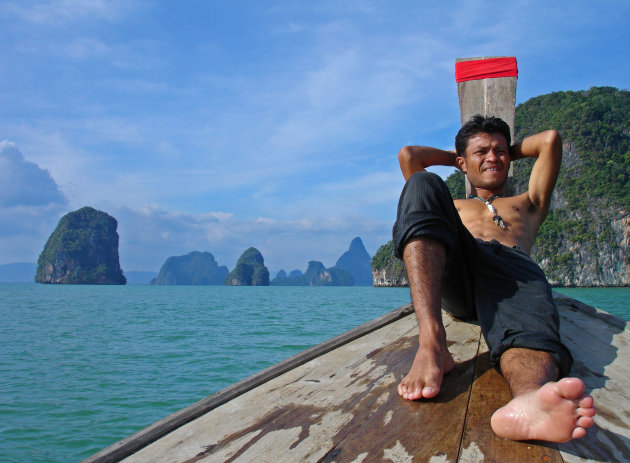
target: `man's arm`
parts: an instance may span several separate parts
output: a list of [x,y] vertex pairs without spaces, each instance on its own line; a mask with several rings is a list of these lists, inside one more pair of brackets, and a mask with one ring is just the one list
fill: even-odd
[[457,167],[455,160],[457,155],[454,151],[447,151],[435,148],[422,146],[405,146],[399,152],[398,157],[401,170],[406,181],[414,174],[418,172],[424,172],[427,167],[440,165]]
[[531,136],[526,138],[521,142],[511,147],[510,151],[511,159],[515,160],[526,157],[532,157],[537,158],[535,162],[530,175],[528,192],[530,201],[535,207],[545,213],[548,211],[551,200],[552,193],[560,170],[562,153],[562,142],[561,137],[557,131],[553,130],[549,130]]

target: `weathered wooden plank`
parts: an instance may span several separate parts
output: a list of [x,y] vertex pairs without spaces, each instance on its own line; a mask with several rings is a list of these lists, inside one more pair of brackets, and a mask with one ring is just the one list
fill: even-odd
[[[358,340],[320,358],[321,366],[330,364],[340,351],[353,350],[362,357],[362,361],[353,369],[328,381],[318,391],[311,388],[312,383],[286,382],[280,377],[261,387],[235,399],[247,405],[231,416],[227,404],[190,423],[124,461],[272,461],[319,461],[336,448],[335,444],[349,434],[359,436],[355,430],[367,420],[379,420],[378,416],[389,413],[391,422],[396,422],[390,404],[406,407],[411,403],[399,398],[395,386],[409,368],[417,346],[417,330],[414,317],[410,316],[392,325],[400,325],[401,336],[388,344],[367,343],[375,348],[371,351],[353,349],[353,344]],[[479,337],[478,326],[457,323],[445,315],[445,322],[456,361],[470,363],[476,354],[476,341]],[[395,449],[399,433],[394,429],[389,435]],[[297,368],[308,371],[309,363]],[[164,448],[164,441],[170,441],[170,448]],[[400,416],[415,416],[401,411]],[[462,382],[453,380],[453,388]],[[251,413],[252,419],[247,420],[246,413]],[[419,441],[415,432],[413,440]],[[186,447],[186,452],[176,453]],[[308,374],[309,379],[318,377]],[[367,336],[377,336],[377,332]]]
[[[395,413],[390,404],[397,403],[400,411],[411,403],[398,398],[396,386],[411,364],[417,347],[417,327],[412,331],[368,358],[352,372],[313,395],[298,403],[286,403],[283,407],[287,413],[273,416],[273,420],[266,419],[247,429],[246,438],[240,441],[238,450],[233,445],[226,449],[214,448],[208,455],[208,461],[225,461],[248,462],[253,460],[275,462],[314,461],[353,461],[363,455],[370,455],[369,443],[359,428],[369,421],[379,423],[390,413]],[[470,361],[476,353],[476,346],[479,335],[478,328],[473,325],[466,332],[466,337],[456,334],[451,347],[459,360],[465,357]],[[383,431],[383,441],[371,450],[382,453],[388,438],[395,444],[401,437],[395,427],[390,434]],[[347,436],[358,438],[360,448],[342,446],[346,450],[342,456],[339,452],[338,442]],[[282,434],[279,428],[290,429],[295,438],[289,446],[277,443],[278,436]],[[447,316],[445,320],[447,334],[458,330],[458,323]],[[231,436],[218,443],[217,448],[230,443],[235,436]],[[268,447],[271,434],[275,440],[274,445]],[[413,416],[405,411],[398,417]],[[413,440],[418,442],[418,433],[414,432]],[[369,456],[365,461],[380,461]],[[454,387],[463,383],[454,380]],[[468,383],[472,379],[472,369]],[[395,422],[392,414],[390,422]],[[431,451],[435,451],[435,447],[431,445]],[[257,435],[251,433],[255,428]]]
[[476,366],[475,379],[472,389],[464,433],[462,439],[458,463],[496,462],[527,463],[536,462],[561,463],[563,460],[555,444],[539,442],[517,442],[506,440],[495,435],[491,428],[490,421],[493,412],[511,400],[511,394],[504,378],[491,366],[487,344],[482,340]]
[[[499,117],[510,125],[512,136],[513,132],[515,113],[515,104],[517,77],[501,77],[497,78],[488,78],[457,83],[460,109],[460,118],[462,125],[476,114]],[[490,57],[482,57],[460,58],[456,59],[456,63],[460,62],[496,58],[501,58],[496,56]]]
[[291,357],[284,361],[247,378],[215,394],[171,415],[132,435],[110,446],[85,460],[84,463],[107,463],[119,461],[167,434],[211,410],[256,387],[317,357],[366,334],[376,330],[405,316],[413,311],[412,305],[407,305],[390,312],[353,330],[349,331]]
[[630,392],[627,387],[630,382],[630,335],[627,322],[610,314],[598,310],[572,299],[560,296],[555,299],[561,316],[561,336],[574,356],[574,365],[570,374],[584,379],[587,392],[593,396],[598,414],[595,417],[596,426],[588,430],[585,437],[558,446],[565,461],[571,463],[587,461],[596,462],[630,462]]
[[[405,361],[401,362],[394,372],[395,377],[387,386],[386,395],[382,401],[368,413],[364,412],[359,427],[345,429],[346,437],[335,445],[321,461],[338,463],[360,461],[372,462],[391,461],[427,462],[432,461],[456,461],[468,402],[480,334],[478,326],[459,321],[455,322],[446,323],[447,341],[456,361],[456,368],[445,377],[440,395],[433,400],[407,401],[398,396],[396,386],[409,369],[417,348],[417,338],[414,336],[414,343]],[[387,363],[396,362],[396,358],[386,359]]]
[[229,453],[231,447],[238,447],[238,440],[247,441],[247,436],[243,436],[241,430],[260,427],[267,422],[277,422],[280,417],[280,409],[288,404],[302,404],[319,391],[351,374],[356,373],[357,367],[381,348],[417,329],[413,317],[407,317],[344,345],[340,348],[311,360],[305,364],[271,380],[257,388],[235,398],[231,401],[216,408],[211,412],[181,427],[154,444],[129,457],[126,461],[183,461],[212,447],[215,454],[222,447],[225,452]]
[[[269,413],[246,431],[256,431],[256,435],[240,441],[238,450],[225,452],[220,449],[213,451],[208,461],[226,461],[243,462],[258,461],[271,462],[320,461],[340,436],[353,429],[386,403],[392,392],[393,376],[398,366],[398,362],[407,360],[410,356],[410,349],[398,348],[407,345],[416,336],[412,335],[394,343],[357,367],[354,371],[301,402],[291,402],[283,404],[273,414],[273,420],[268,419]],[[278,444],[278,436],[287,431],[293,436],[291,440]],[[228,436],[224,442],[219,442],[217,447],[231,443],[233,436]]]
[[[460,82],[457,83],[460,112],[460,118],[462,125],[474,115],[479,114],[486,116],[497,116],[509,124],[512,138],[514,134],[514,126],[516,93],[517,77],[502,77],[498,78],[490,78]],[[513,194],[512,181],[512,166],[510,166],[509,177],[504,190],[504,195],[509,196]],[[456,59],[456,63],[465,61],[478,60],[499,57],[491,57],[461,58]],[[466,177],[466,194],[470,194],[470,185]]]

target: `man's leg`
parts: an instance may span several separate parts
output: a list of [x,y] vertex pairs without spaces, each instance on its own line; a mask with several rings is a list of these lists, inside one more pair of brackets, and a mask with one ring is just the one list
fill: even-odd
[[398,387],[399,394],[405,399],[412,400],[423,398],[431,398],[438,395],[442,383],[443,375],[454,369],[454,362],[447,348],[445,330],[442,322],[440,290],[446,263],[445,248],[440,242],[430,238],[420,237],[409,241],[404,247],[403,256],[409,282],[412,300],[419,325],[419,347],[409,373],[401,382]]
[[[472,302],[472,285],[462,274],[467,266],[464,252],[466,244],[474,243],[474,239],[462,224],[447,186],[435,173],[420,172],[413,175],[407,182],[402,192],[398,206],[397,219],[393,232],[396,256],[404,261],[409,281],[411,294],[419,326],[419,348],[409,373],[401,382],[398,389],[401,396],[410,400],[436,397],[440,391],[443,375],[454,368],[454,362],[447,349],[445,332],[441,316],[441,305],[445,301],[445,308],[458,317],[468,317],[474,314],[474,305],[461,303],[464,299]],[[440,301],[446,295],[453,296],[448,300]],[[455,284],[454,288],[445,282]]]
[[491,421],[492,428],[497,435],[513,440],[542,440],[554,442],[564,442],[586,435],[586,429],[594,425],[593,417],[596,413],[592,397],[584,394],[584,383],[579,378],[564,378],[559,381],[559,367],[552,355],[548,352],[519,348],[510,348],[501,355],[500,364],[502,372],[509,385],[514,399],[493,414]]

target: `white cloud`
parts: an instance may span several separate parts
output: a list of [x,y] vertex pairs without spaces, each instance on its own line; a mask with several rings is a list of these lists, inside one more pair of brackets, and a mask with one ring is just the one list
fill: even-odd
[[33,162],[25,160],[21,153],[13,143],[3,140],[0,144],[0,249],[1,263],[24,262],[35,262],[45,243],[60,217],[67,208],[67,200],[48,171]]
[[31,206],[46,206],[52,204],[66,204],[66,199],[48,171],[29,161],[26,161],[14,144],[5,140],[0,143],[0,207]]
[[99,19],[112,20],[119,18],[135,8],[138,2],[131,0],[65,0],[33,1],[21,0],[17,2],[7,2],[4,7],[5,12],[10,12],[31,23],[59,26],[80,21]]

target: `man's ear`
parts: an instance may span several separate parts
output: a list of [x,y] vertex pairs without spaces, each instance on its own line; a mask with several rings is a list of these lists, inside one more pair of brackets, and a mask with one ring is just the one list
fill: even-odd
[[465,158],[461,156],[457,156],[456,159],[456,165],[458,169],[465,173],[467,173],[466,163]]

